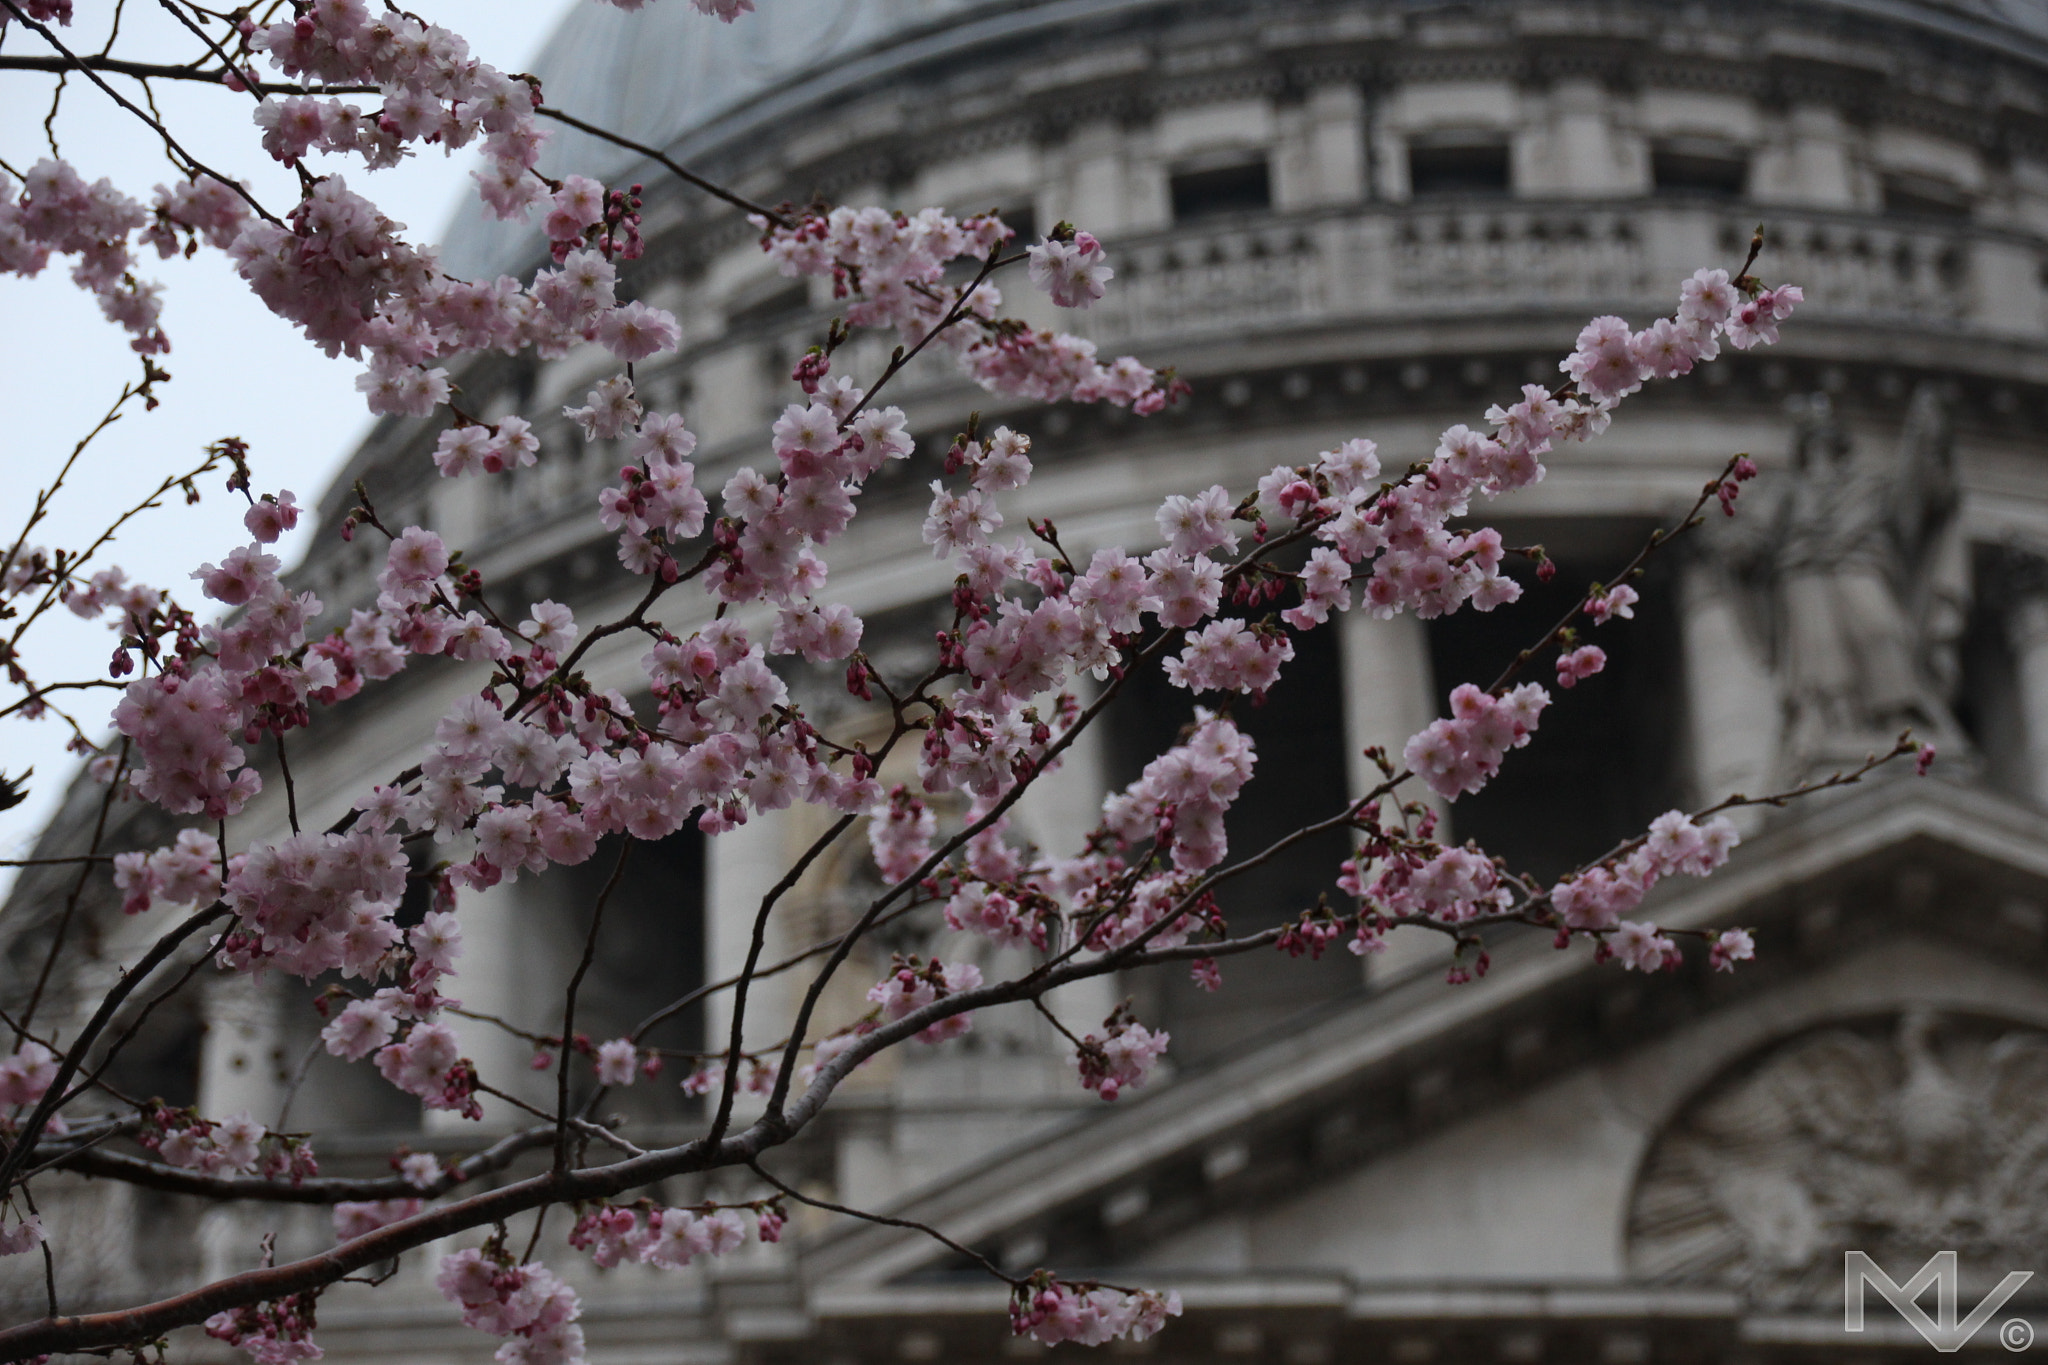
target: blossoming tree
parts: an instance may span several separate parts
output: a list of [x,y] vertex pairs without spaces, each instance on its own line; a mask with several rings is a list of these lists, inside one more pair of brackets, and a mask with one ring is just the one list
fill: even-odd
[[[1441,932],[1453,984],[1485,972],[1490,934],[1532,924],[1622,970],[1657,972],[1696,950],[1724,970],[1753,955],[1742,930],[1685,936],[1631,916],[1660,878],[1712,873],[1737,841],[1724,809],[1797,791],[1668,813],[1597,860],[1547,885],[1440,833],[1430,803],[1479,791],[1537,732],[1554,696],[1603,668],[1592,633],[1634,616],[1636,579],[1660,547],[1735,501],[1755,467],[1735,454],[1689,510],[1558,621],[1533,623],[1497,677],[1462,684],[1400,754],[1375,751],[1379,786],[1262,849],[1230,849],[1225,822],[1259,760],[1229,705],[1262,696],[1332,613],[1502,611],[1522,592],[1503,566],[1517,554],[1473,509],[1541,479],[1553,446],[1597,437],[1629,394],[1775,336],[1802,295],[1754,274],[1760,255],[1680,281],[1675,311],[1638,331],[1614,316],[1588,322],[1551,389],[1531,384],[1403,469],[1362,436],[1274,469],[1252,487],[1191,489],[1159,507],[1157,549],[1069,555],[1049,522],[1005,535],[1004,503],[1032,479],[1031,441],[972,421],[945,452],[923,525],[952,614],[920,672],[888,676],[862,653],[863,621],[831,595],[831,554],[879,469],[914,452],[890,382],[930,350],[997,394],[1160,412],[1186,388],[1170,373],[1004,316],[996,277],[1020,274],[1062,308],[1086,309],[1115,284],[1104,244],[1066,223],[1028,244],[995,216],[756,204],[547,104],[537,80],[494,70],[439,26],[358,0],[273,0],[228,12],[167,0],[195,45],[185,63],[136,63],[67,42],[75,0],[0,0],[12,44],[0,67],[71,73],[125,106],[178,170],[148,206],[53,156],[0,178],[0,272],[68,267],[141,357],[137,399],[162,382],[158,290],[138,276],[146,253],[224,252],[261,301],[329,353],[359,358],[368,410],[434,422],[439,476],[487,480],[539,457],[530,414],[485,420],[461,407],[446,367],[480,351],[558,356],[595,342],[618,366],[566,415],[628,460],[592,510],[645,590],[616,619],[585,621],[552,600],[517,606],[425,527],[386,524],[367,489],[339,532],[381,547],[376,600],[340,618],[286,580],[270,547],[303,515],[294,494],[259,479],[260,456],[227,442],[166,486],[219,476],[246,505],[247,544],[225,546],[191,575],[212,606],[129,580],[85,551],[32,545],[37,518],[0,553],[13,724],[42,721],[59,686],[119,685],[113,738],[89,758],[102,813],[142,802],[185,824],[160,848],[112,848],[96,833],[70,897],[110,872],[121,912],[165,917],[85,1012],[56,1019],[36,995],[0,1003],[0,1253],[49,1257],[35,1186],[67,1170],[213,1198],[331,1205],[336,1246],[146,1303],[67,1317],[52,1273],[47,1318],[0,1329],[0,1360],[131,1346],[193,1324],[267,1362],[312,1357],[316,1301],[344,1277],[451,1237],[436,1283],[466,1324],[502,1338],[505,1362],[581,1359],[576,1293],[503,1235],[509,1221],[571,1209],[571,1245],[597,1265],[679,1266],[779,1235],[799,1194],[757,1164],[811,1125],[852,1071],[888,1047],[945,1045],[986,1010],[1109,974],[1182,970],[1214,989],[1222,958],[1261,951],[1374,953],[1397,925]],[[331,986],[324,1048],[432,1108],[474,1118],[493,1089],[448,1026],[465,973],[454,904],[477,889],[620,849],[590,917],[584,968],[632,848],[693,824],[712,837],[799,802],[830,822],[758,902],[743,970],[704,989],[730,993],[730,1034],[682,1082],[705,1102],[693,1137],[652,1149],[598,1114],[607,1089],[660,1083],[643,1033],[590,1042],[577,1034],[579,968],[541,1053],[556,1079],[553,1109],[452,1159],[413,1153],[380,1179],[320,1175],[319,1137],[124,1095],[106,1079],[135,1017],[207,973],[278,972]],[[638,190],[535,170],[551,117],[620,143],[747,214],[784,274],[829,278],[839,315],[790,376],[789,401],[751,466],[700,489],[686,415],[649,407],[633,367],[679,345],[677,319],[621,292],[617,263],[641,253]],[[466,664],[474,685],[418,752],[324,828],[300,827],[288,751],[333,708],[429,655]],[[454,279],[341,175],[313,173],[314,152],[383,168],[431,146],[481,149],[474,190],[493,216],[542,228],[553,262],[527,279]],[[1197,698],[1196,722],[1103,805],[1082,847],[1029,848],[1009,828],[1009,813],[1143,667]],[[297,173],[299,201],[276,205],[200,163],[128,89],[152,79],[206,82],[248,106],[262,150]],[[1172,1294],[987,1268],[1011,1283],[1013,1329],[1046,1342],[1149,1336],[1179,1309]],[[958,950],[897,959],[852,1022],[827,1020],[822,994],[878,930],[922,906],[939,906],[947,934],[1020,950],[1028,968],[990,980]],[[1328,830],[1345,831],[1352,855],[1328,873],[1344,896],[1261,933],[1232,928],[1216,890]],[[832,846],[864,836],[882,886],[845,931],[770,963],[769,928],[801,875]],[[1171,1039],[1122,1008],[1069,1045],[1076,1083],[1107,1101],[1144,1084]],[[40,677],[29,631],[55,609],[109,621],[120,641],[106,678]],[[881,728],[859,743],[808,720],[783,677],[795,660],[835,666]],[[634,1194],[672,1175],[725,1168],[759,1181],[746,1203],[666,1208]],[[751,991],[767,972],[805,974],[789,1036],[769,1050],[746,1048]],[[593,647],[639,640],[639,698],[588,680]],[[238,816],[267,784],[285,787],[290,834],[238,840]],[[836,371],[847,338],[872,328],[902,342],[878,373]],[[408,928],[396,916],[410,880],[429,884],[433,908]],[[1908,741],[1818,785],[1846,784],[1915,746]],[[77,970],[59,931],[39,979]],[[693,0],[729,21],[749,0]]]

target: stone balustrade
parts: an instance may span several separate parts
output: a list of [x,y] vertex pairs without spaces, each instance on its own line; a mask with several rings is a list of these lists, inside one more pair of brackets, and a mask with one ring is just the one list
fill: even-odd
[[1730,205],[1465,201],[1303,213],[1194,225],[1109,243],[1117,284],[1090,318],[1090,333],[1107,346],[1410,316],[1423,304],[1435,315],[1622,308],[1634,313],[1666,308],[1676,282],[1704,261],[1738,265],[1760,216],[1770,245],[1761,273],[1804,285],[1812,314],[1840,320],[1874,319],[2048,340],[2040,271],[2043,243],[1958,222],[1923,222]]
[[[1703,262],[1739,265],[1760,216],[1769,246],[1758,271],[1767,279],[1802,284],[1809,318],[2048,341],[2041,263],[2048,243],[1956,222],[1671,201],[1589,202],[1470,199],[1419,204],[1355,206],[1220,220],[1109,241],[1114,287],[1094,309],[1058,319],[1097,340],[1106,353],[1331,325],[1490,318],[1518,314],[1583,316],[1614,309],[1639,322],[1671,307],[1677,282]],[[588,505],[615,476],[622,449],[586,446],[566,420],[543,420],[540,465],[485,482],[477,519],[500,533],[531,530]],[[680,361],[683,373],[741,346],[754,354],[761,424],[794,392],[776,381],[823,327],[821,317],[793,318],[774,334],[723,339]],[[891,387],[896,401],[908,404],[960,382],[947,357],[922,358]],[[879,373],[896,338],[864,335],[838,357],[842,373]],[[742,452],[712,432],[702,453],[716,465]],[[737,438],[758,445],[757,425]]]

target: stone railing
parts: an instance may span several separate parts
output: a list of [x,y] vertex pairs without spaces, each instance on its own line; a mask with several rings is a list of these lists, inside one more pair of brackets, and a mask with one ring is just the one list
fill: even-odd
[[[1053,319],[1095,338],[1109,355],[1127,349],[1146,357],[1175,342],[1282,334],[1291,329],[1348,324],[1407,326],[1467,318],[1572,317],[1619,310],[1638,323],[1672,306],[1678,282],[1701,263],[1739,264],[1760,215],[1770,240],[1760,273],[1805,287],[1808,317],[1840,323],[1915,327],[2020,341],[2048,341],[2040,242],[1959,223],[1921,222],[1730,204],[1466,200],[1413,205],[1373,205],[1257,216],[1113,240],[1108,245],[1117,276],[1106,298],[1092,310]],[[615,478],[622,451],[608,444],[586,447],[564,420],[541,422],[545,453],[540,465],[488,481],[478,519],[501,536],[523,534],[592,508],[598,489]],[[722,482],[729,462],[763,458],[764,425],[795,390],[779,380],[824,322],[805,316],[774,334],[711,343],[706,356],[745,346],[757,363],[721,369],[722,385],[741,384],[760,411],[732,433],[705,427],[708,486]],[[948,357],[936,353],[919,361],[892,386],[892,400],[910,407],[961,382]],[[865,333],[837,357],[836,372],[879,374],[895,337]],[[684,356],[678,381],[705,358]]]
[[1834,318],[1903,321],[2034,338],[2048,337],[2040,278],[2041,244],[1959,223],[1914,223],[1868,216],[1661,202],[1579,203],[1465,201],[1299,213],[1183,228],[1110,243],[1117,284],[1089,320],[1091,334],[1107,344],[1268,331],[1348,319],[1422,321],[1446,315],[1625,307],[1632,312],[1664,307],[1678,280],[1702,262],[1739,263],[1759,215],[1767,222],[1771,250],[1762,268],[1770,279],[1801,282],[1813,313]]

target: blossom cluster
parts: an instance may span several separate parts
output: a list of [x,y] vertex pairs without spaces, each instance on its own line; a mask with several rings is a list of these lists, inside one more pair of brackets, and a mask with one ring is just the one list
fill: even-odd
[[47,1238],[39,1215],[32,1214],[18,1220],[12,1227],[0,1227],[0,1256],[21,1254],[39,1248]]
[[[12,178],[0,172],[0,273],[34,277],[46,266],[52,253],[73,257],[72,281],[95,295],[105,316],[131,334],[131,346],[143,356],[164,353],[170,346],[160,326],[161,286],[137,282],[132,272],[135,261],[129,238],[152,219],[143,207],[104,179],[89,184],[67,163],[47,157],[28,169],[18,187]],[[181,205],[195,217],[185,220],[218,236],[225,225],[239,222],[240,201],[229,204],[212,195],[195,197],[188,193]],[[165,216],[171,212],[172,191],[160,191]]]
[[1101,1286],[1068,1284],[1041,1273],[1020,1284],[1013,1295],[1010,1311],[1012,1333],[1051,1346],[1068,1340],[1092,1346],[1119,1339],[1137,1342],[1155,1335],[1169,1318],[1180,1316],[1183,1308],[1178,1293],[1135,1292]]
[[156,1152],[167,1164],[211,1174],[223,1172],[248,1173],[257,1170],[267,1130],[244,1112],[216,1124],[195,1115],[163,1115],[159,1123],[144,1131],[140,1142]]
[[[894,1022],[947,996],[978,989],[984,982],[979,968],[970,963],[944,964],[936,960],[924,964],[914,957],[900,963],[893,972],[869,989],[866,999],[880,1008],[884,1020]],[[973,1026],[970,1014],[955,1014],[934,1023],[917,1034],[918,1040],[932,1045],[964,1035]]]
[[1471,684],[1460,684],[1451,695],[1452,717],[1436,720],[1406,743],[1402,759],[1440,796],[1447,800],[1480,790],[1497,773],[1507,750],[1528,744],[1551,697],[1537,684],[1523,684],[1497,697]]
[[140,913],[155,904],[190,905],[217,897],[222,891],[221,845],[201,830],[180,830],[171,845],[148,851],[131,851],[116,855],[114,862],[114,884],[121,893],[123,911],[130,914]]
[[1150,1031],[1120,1008],[1105,1021],[1102,1034],[1090,1033],[1082,1039],[1076,1053],[1082,1087],[1097,1093],[1104,1101],[1114,1101],[1123,1090],[1144,1086],[1156,1062],[1165,1054],[1171,1038],[1165,1031]]
[[[1103,801],[1103,828],[1127,846],[1153,842],[1179,872],[1200,872],[1220,863],[1228,848],[1224,817],[1252,775],[1256,756],[1254,743],[1226,716],[1198,708],[1190,736],[1147,764],[1136,781]],[[1098,849],[1072,864],[1055,869],[1056,876],[1072,889],[1107,877],[1110,855]]]
[[444,1297],[461,1308],[464,1325],[507,1339],[494,1355],[501,1365],[572,1365],[583,1360],[584,1336],[580,1326],[581,1302],[575,1291],[544,1265],[534,1262],[513,1266],[498,1248],[492,1256],[476,1249],[465,1249],[442,1259],[434,1282]]
[[[841,207],[778,224],[756,215],[764,247],[785,275],[831,278],[836,298],[847,299],[846,320],[856,326],[895,327],[909,346],[917,343],[950,313],[960,310],[966,321],[939,336],[971,376],[990,390],[1045,401],[1107,402],[1145,414],[1160,411],[1178,393],[1173,380],[1127,355],[1103,365],[1093,342],[1068,333],[1054,333],[999,319],[1001,292],[987,281],[952,288],[945,284],[946,265],[962,257],[990,261],[1015,234],[993,214],[957,219],[935,208],[908,215],[876,207]],[[1046,243],[1030,251],[1030,274],[1065,307],[1094,301],[1109,273],[1099,245],[1091,237],[1085,251],[1069,243]]]
[[1779,325],[1803,299],[1803,289],[1791,284],[1745,297],[1723,269],[1702,269],[1684,283],[1678,312],[1635,332],[1619,317],[1603,316],[1590,321],[1580,333],[1573,353],[1559,364],[1583,392],[1596,401],[1610,402],[1635,391],[1648,378],[1670,379],[1689,373],[1696,363],[1716,359],[1722,337],[1738,349],[1777,342]]
[[0,1110],[36,1104],[55,1081],[60,1067],[53,1053],[41,1043],[30,1040],[21,1042],[12,1053],[0,1062]]
[[[606,1270],[626,1261],[666,1268],[682,1268],[698,1257],[718,1257],[742,1246],[747,1234],[739,1212],[730,1208],[630,1207],[602,1204],[582,1214],[569,1235],[570,1245],[587,1253],[595,1265]],[[759,1240],[769,1243],[779,1241],[785,1219],[778,1205],[763,1203],[751,1207],[756,1216]]]
[[[1670,811],[1653,821],[1647,834],[1628,855],[1613,863],[1593,867],[1560,882],[1550,890],[1550,902],[1568,928],[1583,930],[1615,929],[1622,915],[1635,908],[1658,881],[1673,875],[1706,876],[1723,864],[1740,839],[1733,823],[1721,815],[1699,822],[1679,811]],[[1623,955],[1625,964],[1645,971],[1662,964],[1649,959],[1647,946],[1639,952]]]
[[324,1353],[310,1336],[316,1324],[316,1296],[309,1293],[288,1296],[274,1302],[221,1311],[206,1319],[203,1325],[206,1335],[246,1351],[260,1365],[288,1365],[292,1361],[321,1359]]

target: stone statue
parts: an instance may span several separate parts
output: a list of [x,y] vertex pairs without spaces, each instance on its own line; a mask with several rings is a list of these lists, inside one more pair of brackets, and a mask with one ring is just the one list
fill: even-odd
[[1915,392],[1890,460],[1860,454],[1824,392],[1794,400],[1793,467],[1771,514],[1731,525],[1720,543],[1760,590],[1783,712],[1784,765],[1794,777],[1814,776],[1886,748],[1904,728],[1953,750],[1960,733],[1948,704],[1958,678],[1957,647],[1967,609],[1967,554],[1954,515],[1957,501],[1948,406],[1939,387],[1925,382]]

